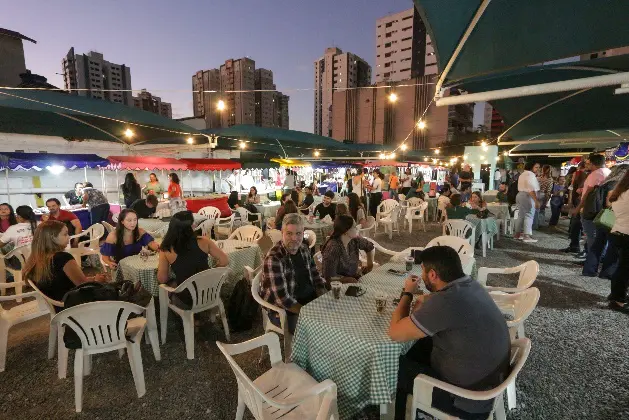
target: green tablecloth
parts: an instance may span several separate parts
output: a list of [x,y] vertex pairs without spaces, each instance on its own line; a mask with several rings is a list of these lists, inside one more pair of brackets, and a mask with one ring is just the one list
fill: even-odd
[[[148,219],[142,218],[138,220],[139,227],[149,232],[153,232],[155,233],[154,237],[162,237],[166,235],[171,218],[159,219]],[[195,226],[207,219],[207,217],[199,215],[198,213],[194,213],[193,215]]]
[[[347,286],[343,286],[342,297],[336,301],[331,293],[327,293],[302,308],[293,342],[292,360],[310,373],[316,380],[321,381],[329,378],[335,382],[338,388],[338,403],[340,418],[349,419],[367,405],[387,404],[391,402],[396,390],[399,356],[407,352],[414,342],[400,343],[392,342],[387,333],[393,309],[391,299],[399,297],[403,287],[404,278],[387,273],[388,268],[404,270],[404,263],[387,263],[361,278],[360,283],[366,291],[364,295],[357,297],[350,297],[343,295]],[[384,313],[376,313],[375,296],[378,292],[386,293],[390,298]],[[420,274],[419,266],[415,265],[413,274]]]
[[495,215],[496,219],[502,219],[500,220],[509,219],[509,213],[508,204],[506,203],[487,203],[487,208],[489,211]]
[[498,228],[495,217],[489,217],[485,219],[481,219],[474,215],[468,215],[465,220],[473,224],[475,228],[475,242],[478,241],[482,234],[482,233],[486,233],[488,238],[492,237],[498,233]]
[[[262,257],[261,251],[258,245],[245,242],[231,240],[227,241],[217,241],[222,244],[223,250],[228,254],[229,260],[229,266],[232,270],[221,291],[221,296],[229,296],[236,282],[244,277],[244,266],[248,265],[254,268],[260,265]],[[117,274],[118,278],[122,274],[124,279],[136,282],[140,282],[146,290],[150,292],[153,296],[158,296],[159,292],[159,283],[157,280],[157,274],[158,256],[154,255],[148,258],[147,261],[143,261],[138,254],[121,260]],[[210,268],[214,266],[214,261],[212,257],[209,257]]]
[[324,243],[326,239],[326,237],[330,235],[333,229],[333,223],[328,223],[321,221],[316,221],[319,219],[315,219],[312,223],[308,222],[307,218],[303,218],[304,226],[304,230],[311,230],[315,233],[317,238],[316,245],[320,245]]
[[428,203],[427,211],[428,213],[428,220],[435,220],[438,207],[438,198],[432,197],[434,198],[427,198],[426,202]]
[[271,202],[264,204],[256,204],[255,206],[260,214],[262,214],[264,219],[271,217],[275,217],[278,210],[280,206],[280,202],[275,201],[277,202]]

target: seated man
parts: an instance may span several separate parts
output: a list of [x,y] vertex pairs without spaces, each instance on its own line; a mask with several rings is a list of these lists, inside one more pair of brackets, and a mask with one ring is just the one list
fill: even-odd
[[314,202],[314,198],[312,192],[312,188],[311,186],[307,186],[304,190],[305,190],[305,196],[303,200],[304,201],[300,203],[300,211],[305,214],[308,214],[308,209]]
[[508,187],[506,182],[502,182],[499,187],[498,193],[496,194],[496,198],[498,202],[503,203],[507,203],[508,201]]
[[[408,352],[400,358],[396,399],[395,419],[405,419],[407,395],[413,393],[413,381],[418,374],[425,374],[469,390],[489,390],[503,382],[509,374],[510,350],[510,336],[504,317],[484,287],[463,272],[460,259],[456,251],[448,246],[437,246],[424,249],[422,253],[422,281],[431,294],[418,296],[415,306],[411,309],[412,296],[416,291],[418,278],[411,276],[406,280],[401,300],[393,314],[388,333],[393,341],[402,342],[418,340]],[[435,388],[432,397],[432,406],[451,415],[466,419],[486,419],[493,406],[493,400],[475,401],[455,396]]]
[[[307,244],[303,240],[304,226],[300,215],[295,213],[285,215],[282,224],[282,240],[270,249],[263,262],[263,272],[261,284],[260,296],[270,303],[286,310],[289,333],[294,333],[301,307],[315,299],[326,291],[325,282],[320,276]],[[273,324],[280,326],[279,317],[275,312],[269,312],[269,318]]]
[[314,210],[314,215],[321,219],[325,218],[326,215],[329,215],[332,220],[334,220],[336,215],[336,205],[332,204],[332,200],[334,197],[334,193],[331,191],[327,191],[324,195],[322,203],[317,205]]
[[64,196],[68,204],[69,205],[73,205],[82,204],[83,200],[83,196],[82,192],[83,184],[81,183],[76,183],[75,186],[74,190],[69,191],[64,194]]
[[453,194],[450,198],[450,207],[446,208],[447,219],[465,219],[466,216],[470,214],[477,214],[479,210],[475,210],[461,205],[461,194]]
[[[69,236],[80,234],[83,230],[80,221],[76,215],[72,212],[60,209],[61,205],[59,200],[55,198],[51,198],[46,201],[46,205],[48,208],[50,214],[42,216],[41,221],[54,220],[63,222],[67,227]],[[76,247],[78,242],[78,238],[72,240],[72,247]]]
[[141,199],[137,200],[131,205],[131,209],[135,211],[138,218],[150,218],[155,214],[158,203],[157,196],[150,194],[145,199]]

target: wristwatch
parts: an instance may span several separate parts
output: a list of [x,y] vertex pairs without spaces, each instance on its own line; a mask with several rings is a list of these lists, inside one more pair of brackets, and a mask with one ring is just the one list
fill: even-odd
[[411,299],[412,301],[413,297],[413,294],[409,292],[405,291],[401,294],[401,295],[400,299],[405,296],[409,296]]

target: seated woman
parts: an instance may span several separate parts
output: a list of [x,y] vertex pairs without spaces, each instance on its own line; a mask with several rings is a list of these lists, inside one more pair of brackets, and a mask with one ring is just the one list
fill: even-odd
[[138,220],[136,212],[130,209],[124,209],[119,216],[119,221],[115,231],[109,233],[104,243],[101,247],[101,253],[104,263],[112,268],[116,268],[118,263],[124,258],[139,254],[143,247],[148,247],[151,251],[156,251],[160,248],[152,236],[143,229],[138,228]]
[[406,196],[406,200],[407,200],[414,197],[419,198],[423,201],[425,201],[425,194],[423,191],[421,186],[417,186],[419,187],[411,187],[407,195]]
[[[239,215],[238,208],[243,207],[252,213],[257,213],[257,210],[253,204],[249,205],[249,201],[245,206],[241,206],[240,201],[239,195],[237,191],[232,191],[228,199],[228,204],[230,208],[235,212],[237,216]],[[248,216],[248,221],[257,221],[259,220],[257,216],[252,214]],[[256,189],[253,186],[252,189]],[[251,192],[248,198],[249,199]],[[257,197],[257,191],[256,194]],[[258,200],[259,203],[259,197]]]
[[7,229],[0,237],[0,248],[2,248],[11,243],[15,247],[30,244],[37,226],[37,221],[32,208],[28,206],[19,206],[16,210],[16,218],[17,224],[10,225]]
[[15,213],[12,206],[7,203],[2,203],[0,206],[0,233],[6,232],[10,226],[16,225],[18,223],[16,217]]
[[486,209],[486,203],[483,199],[481,193],[478,191],[474,191],[471,195],[469,203],[471,208],[475,210],[481,211]]
[[282,211],[281,216],[279,210],[276,216],[276,222],[275,220],[277,230],[281,230],[283,218],[288,214],[294,213],[298,213],[298,209],[296,205],[292,200],[288,200],[281,209],[283,208],[283,213]]
[[24,279],[33,281],[40,291],[50,298],[62,302],[65,294],[78,285],[88,282],[107,282],[109,277],[103,274],[87,277],[71,254],[64,251],[69,243],[68,227],[61,221],[50,220],[41,223],[35,231],[32,243],[32,250],[24,268]]
[[[276,213],[275,220],[281,219],[283,216],[285,211],[284,206],[285,205],[287,201],[291,201],[290,193],[283,193],[281,197],[280,203],[280,207],[278,209]],[[272,227],[275,228],[275,226]]]
[[[159,283],[165,284],[170,281],[169,273],[171,268],[175,276],[172,287],[176,287],[195,274],[205,270],[209,269],[208,255],[212,256],[215,262],[214,267],[226,267],[229,263],[228,256],[210,238],[196,235],[192,228],[194,220],[192,212],[188,211],[183,211],[175,214],[172,218],[160,248],[157,276]],[[172,296],[173,303],[185,309],[191,308],[192,303],[192,296],[186,291]]]
[[364,227],[367,225],[367,218],[365,209],[359,197],[356,193],[353,192],[348,194],[348,201],[349,213],[357,223]]
[[[365,238],[358,236],[358,229],[352,217],[348,215],[342,215],[336,217],[334,221],[334,229],[330,237],[322,247],[322,277],[329,281],[332,277],[341,276],[341,282],[346,283],[354,283],[362,275],[367,273],[373,269],[373,260],[371,252],[374,248],[373,244]],[[361,269],[360,265],[359,254],[360,249],[367,252],[367,266]]]
[[447,219],[465,219],[466,216],[470,214],[477,214],[478,210],[471,209],[462,205],[461,200],[461,194],[455,194],[450,197],[450,207],[446,208]]
[[340,215],[350,215],[349,212],[348,206],[344,203],[339,203],[337,204],[336,205],[335,216],[337,217]]

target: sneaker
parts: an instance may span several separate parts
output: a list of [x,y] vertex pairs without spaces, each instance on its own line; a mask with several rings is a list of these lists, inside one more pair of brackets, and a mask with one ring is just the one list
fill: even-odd
[[531,237],[523,237],[521,240],[525,243],[537,243],[538,241],[538,240]]
[[583,251],[582,251],[573,257],[576,259],[586,259],[587,255],[587,252]]

